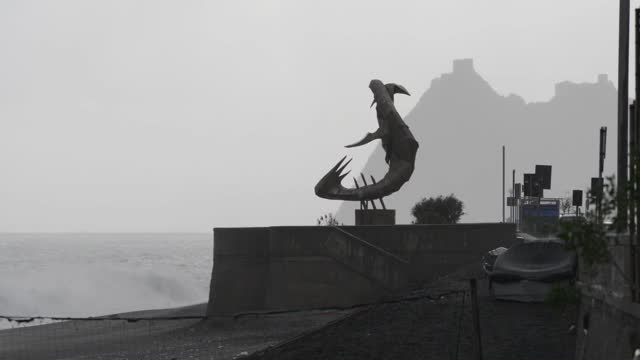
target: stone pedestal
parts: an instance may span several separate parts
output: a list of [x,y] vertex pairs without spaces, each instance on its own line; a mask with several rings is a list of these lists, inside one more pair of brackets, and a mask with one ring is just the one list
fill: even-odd
[[355,209],[355,225],[395,225],[395,210],[387,209]]

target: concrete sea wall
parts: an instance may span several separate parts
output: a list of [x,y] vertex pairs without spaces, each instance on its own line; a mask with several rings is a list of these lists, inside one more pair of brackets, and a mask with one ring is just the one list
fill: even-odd
[[412,288],[453,271],[459,266],[479,261],[484,253],[497,247],[511,245],[515,240],[515,224],[486,224],[349,226],[333,227],[326,226],[237,228],[214,228],[214,264],[212,273],[208,311],[208,315],[227,315],[240,312],[285,309],[306,309],[335,306],[346,306],[378,300],[402,290]]

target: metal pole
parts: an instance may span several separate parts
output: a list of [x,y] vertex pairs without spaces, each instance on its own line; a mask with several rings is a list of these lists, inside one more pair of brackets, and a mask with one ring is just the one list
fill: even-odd
[[[512,197],[515,199],[515,169],[513,169],[512,172]],[[511,210],[512,222],[515,223],[515,207],[513,206],[512,205]],[[511,200],[514,201],[516,201],[515,200]]]
[[[617,192],[621,199],[626,198],[627,169],[628,165],[627,157],[628,121],[628,71],[630,19],[630,0],[620,0],[619,4],[619,43],[618,66],[618,128],[617,175],[618,179],[617,184],[618,187]],[[620,226],[617,230],[619,231],[625,228],[627,224],[627,209],[625,201],[618,201],[618,205],[617,212]]]
[[521,198],[517,198],[519,199],[516,199],[516,220],[517,228],[518,230],[520,225],[521,207]]
[[[509,206],[510,210],[510,223],[514,223],[514,211],[513,202],[511,202]],[[513,198],[514,192],[512,189],[510,193],[510,198],[514,199]]]
[[505,147],[503,144],[502,149],[502,221],[504,224],[505,220]]
[[[604,189],[604,183],[602,175],[604,167],[604,160],[606,156],[606,147],[607,127],[600,127],[600,140],[599,147],[600,145],[599,154],[599,176],[598,174],[599,188],[596,194],[596,202],[595,207],[598,223],[602,223],[601,205],[602,197]],[[625,157],[626,160],[626,154]],[[626,176],[626,170],[625,173]]]
[[[362,211],[365,207],[365,205],[364,201],[361,200],[360,203],[360,208]],[[358,183],[356,178],[355,177],[353,178],[356,189],[360,188],[359,187]]]
[[514,211],[516,227],[516,231],[518,231],[519,219],[520,213],[519,215],[520,209],[520,199],[516,198],[515,200],[515,204]]
[[631,283],[635,286],[631,290],[631,301],[640,301],[640,293],[636,290],[639,284],[640,272],[638,265],[640,259],[638,256],[638,232],[636,227],[640,219],[640,212],[638,200],[638,193],[640,193],[640,159],[640,153],[637,151],[640,146],[640,111],[637,104],[640,94],[640,70],[637,65],[640,64],[640,9],[635,9],[635,22],[636,52],[635,57],[636,79],[636,99],[633,106],[635,111],[631,112],[633,128],[631,132],[631,137],[635,146],[631,151],[631,172],[632,176],[631,185],[631,199],[630,204],[635,210],[635,214],[631,215],[631,230],[629,234],[629,267],[631,271]]
[[472,308],[472,315],[474,330],[474,347],[475,359],[482,360],[482,352],[481,331],[479,317],[479,313],[477,297],[477,288],[476,279],[470,279],[471,296]]
[[[379,199],[379,200],[384,211],[385,209],[386,211],[386,206],[383,200],[383,197],[382,197],[380,198]],[[372,181],[373,184],[376,184],[376,180],[375,179],[371,174],[370,177]]]
[[[630,149],[629,156],[630,163],[629,168],[628,194],[630,199],[634,199],[636,193],[634,188],[636,176],[637,176],[635,167],[636,159],[636,140],[635,136],[637,123],[635,114],[637,110],[636,105],[636,101],[634,101],[630,107],[629,118],[629,145]],[[629,271],[632,284],[636,285],[635,272],[635,249],[634,245],[635,233],[635,201],[628,201],[629,219],[629,224],[628,228],[629,232],[630,249],[629,260]],[[636,301],[636,291],[632,289],[631,294],[632,301]]]
[[[368,185],[365,178],[364,174],[361,173],[361,177],[364,185],[366,187]],[[371,203],[374,210],[376,210],[376,206],[374,200],[371,200]],[[366,199],[365,202],[367,202]],[[368,207],[367,208],[368,210]]]
[[604,160],[606,156],[606,143],[607,131],[607,127],[601,127],[600,129],[599,160],[599,178],[602,178],[603,169],[604,165]]

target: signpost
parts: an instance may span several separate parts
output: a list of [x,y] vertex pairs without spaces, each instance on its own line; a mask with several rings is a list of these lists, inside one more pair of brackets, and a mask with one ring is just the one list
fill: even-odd
[[521,212],[521,216],[520,221],[525,232],[529,231],[533,233],[547,233],[548,231],[552,231],[559,218],[560,212],[560,201],[556,199],[525,198],[520,208]]
[[591,196],[594,200],[596,207],[596,218],[598,222],[601,222],[601,201],[603,193],[603,181],[602,177],[591,177],[591,190],[590,192]]
[[572,205],[576,207],[576,216],[580,215],[579,214],[579,207],[582,206],[583,202],[583,194],[582,190],[573,190],[572,197]]

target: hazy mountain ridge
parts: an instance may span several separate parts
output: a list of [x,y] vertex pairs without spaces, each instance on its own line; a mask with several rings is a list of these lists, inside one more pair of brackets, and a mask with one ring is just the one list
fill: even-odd
[[[411,222],[410,209],[421,197],[455,193],[465,204],[464,222],[500,221],[502,181],[501,146],[506,145],[506,190],[511,188],[511,169],[516,169],[516,182],[522,182],[522,173],[533,172],[536,163],[553,165],[552,190],[545,193],[550,196],[560,196],[574,188],[584,188],[597,170],[598,133],[601,126],[609,126],[607,165],[604,172],[611,173],[615,167],[611,159],[615,160],[616,89],[606,75],[599,75],[595,83],[581,83],[563,82],[556,84],[554,96],[548,101],[527,103],[522,97],[512,94],[505,96],[499,94],[475,70],[471,59],[454,60],[453,71],[434,79],[405,119],[420,144],[415,171],[411,180],[398,192],[385,199],[386,207],[397,209],[397,223]],[[365,175],[371,174],[380,179],[387,170],[382,149],[378,146],[368,160],[363,171]],[[353,209],[360,206],[356,201],[341,204],[337,214],[339,220],[348,224],[354,221]],[[476,191],[480,187],[487,191]]]

